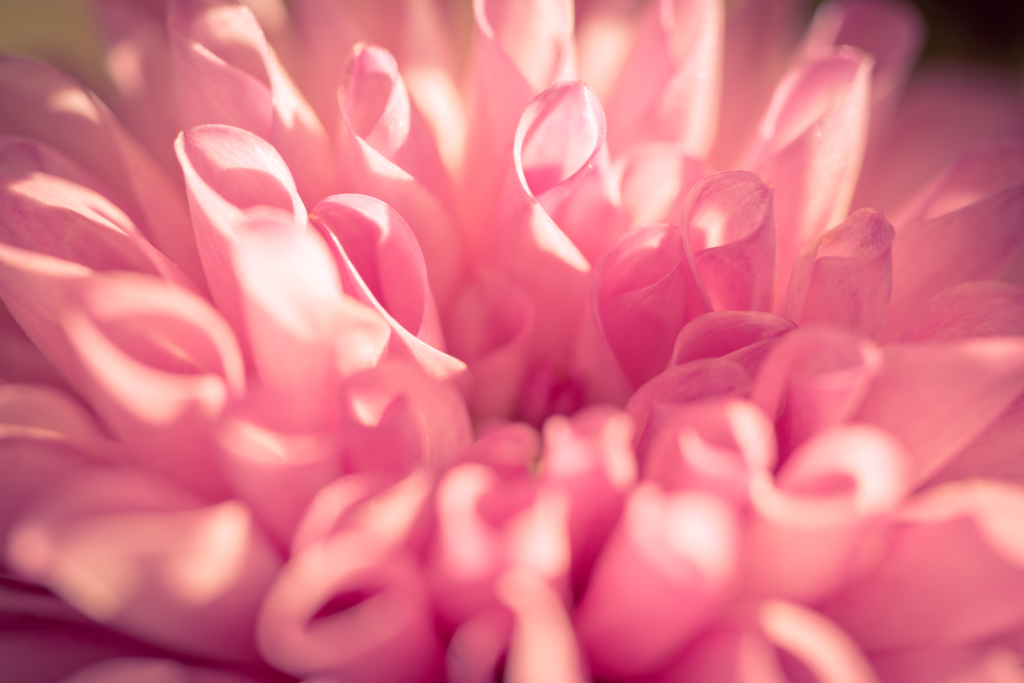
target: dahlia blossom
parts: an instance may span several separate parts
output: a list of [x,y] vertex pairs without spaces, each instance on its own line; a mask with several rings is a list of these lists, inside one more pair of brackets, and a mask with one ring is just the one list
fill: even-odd
[[537,682],[931,683],[1024,681],[1024,103],[1014,88],[993,75],[947,66],[913,72],[926,29],[912,6],[893,0],[829,0],[801,32],[802,0],[473,0],[472,7],[436,0],[93,0],[113,88],[104,101],[52,67],[25,58],[0,58],[0,680],[23,682]]

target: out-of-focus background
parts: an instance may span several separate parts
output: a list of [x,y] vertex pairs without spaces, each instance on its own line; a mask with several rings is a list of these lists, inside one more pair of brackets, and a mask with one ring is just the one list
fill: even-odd
[[[930,27],[925,53],[926,60],[952,58],[981,63],[1018,76],[1024,88],[1024,0],[911,0],[921,11]],[[0,51],[34,55],[59,66],[76,76],[103,96],[110,89],[103,71],[99,41],[90,16],[87,0],[0,0]],[[817,3],[808,0],[808,11]]]

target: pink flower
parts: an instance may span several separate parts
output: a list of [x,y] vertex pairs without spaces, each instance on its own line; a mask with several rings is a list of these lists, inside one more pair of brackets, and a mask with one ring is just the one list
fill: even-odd
[[0,59],[0,627],[0,669],[17,681],[551,681],[796,681],[901,683],[1018,680],[1024,644],[1024,101],[997,77],[956,68],[912,71],[924,37],[923,23],[911,6],[882,0],[832,0],[798,37],[798,0],[602,2],[474,0],[472,10],[433,0],[364,3],[339,0],[94,0],[116,97],[110,105],[47,65],[16,57]]

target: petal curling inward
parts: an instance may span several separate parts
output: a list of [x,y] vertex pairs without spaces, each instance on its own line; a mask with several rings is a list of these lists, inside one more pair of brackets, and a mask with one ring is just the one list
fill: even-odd
[[841,48],[833,53],[798,63],[780,83],[741,166],[757,173],[775,186],[774,200],[779,258],[776,274],[774,313],[781,314],[785,308],[787,286],[798,251],[824,231],[846,217],[860,169],[866,143],[870,110],[871,58],[852,48]]
[[946,344],[894,345],[885,348],[883,366],[853,419],[883,428],[898,438],[906,447],[911,463],[910,478],[915,485],[923,482],[982,433],[1024,392],[1024,339],[1016,336],[969,340]]
[[128,214],[154,244],[198,284],[202,282],[202,273],[186,207],[175,184],[122,128],[110,111],[93,95],[71,79],[43,64],[12,57],[0,58],[0,132],[33,138],[63,153],[104,183],[115,193],[115,204]]
[[786,337],[773,347],[760,367],[751,392],[751,400],[759,405],[775,423],[781,458],[786,458],[790,452],[811,436],[853,418],[861,407],[879,373],[883,368],[883,353],[872,342],[843,330],[824,327],[809,327],[800,329]]
[[168,19],[183,129],[187,130],[203,124],[227,124],[250,131],[276,147],[294,174],[304,202],[312,204],[338,189],[338,169],[330,150],[329,139],[320,122],[282,67],[249,8],[236,0],[171,0],[168,7]]
[[670,225],[657,225],[630,231],[611,247],[595,265],[591,288],[592,307],[602,336],[634,386],[639,386],[665,369],[672,353],[672,346],[678,333],[689,321],[711,309],[696,270],[687,232]]
[[947,484],[924,493],[906,505],[888,543],[888,551],[875,570],[846,587],[822,606],[822,611],[848,631],[869,652],[927,646],[949,646],[985,640],[1020,624],[1024,610],[1024,549],[1017,521],[1024,512],[1024,496],[1020,487],[994,482],[980,480]]
[[598,560],[586,592],[574,615],[577,633],[596,675],[607,678],[624,677],[657,671],[723,606],[735,579],[739,524],[733,509],[719,498],[698,492],[665,493],[654,483],[645,483],[636,488],[627,501],[625,512]]
[[776,237],[773,216],[773,187],[753,174],[743,171],[728,171],[709,176],[698,183],[687,196],[683,207],[682,228],[688,235],[696,269],[713,310],[769,311],[772,306],[775,283]]
[[891,246],[895,232],[880,212],[870,209],[861,209],[811,243],[798,255],[789,284],[786,316],[802,325],[821,323],[845,328],[871,338],[877,338],[886,320],[892,285],[892,255]]
[[864,569],[863,547],[890,517],[907,491],[907,459],[901,444],[882,431],[867,426],[838,426],[812,437],[787,458],[774,482],[766,471],[759,472],[752,478],[750,490],[752,517],[744,542],[747,571],[744,584],[744,592],[758,596],[775,596],[813,604],[838,588],[851,576]]
[[114,433],[130,448],[135,460],[177,483],[216,501],[226,496],[227,489],[216,462],[212,431],[228,402],[239,398],[245,393],[245,376],[239,347],[223,318],[200,297],[155,279],[119,274],[89,278],[77,293],[78,306],[64,315],[60,322],[75,353],[84,382],[81,390]]
[[407,221],[421,247],[431,285],[442,307],[463,276],[466,267],[461,239],[450,210],[452,191],[435,142],[415,104],[410,101],[407,89],[393,57],[383,48],[358,44],[353,49],[341,102],[343,113],[338,133],[337,147],[343,168],[343,187],[345,192],[365,194],[378,198],[391,206]]
[[256,659],[253,628],[261,600],[280,566],[280,560],[260,533],[246,507],[234,500],[206,507],[184,491],[139,471],[122,468],[96,468],[56,487],[21,518],[8,539],[6,564],[22,577],[42,583],[92,619],[159,646],[217,660],[252,661]]
[[294,231],[305,227],[307,215],[287,166],[272,146],[252,133],[228,126],[210,125],[199,127],[179,135],[175,142],[175,151],[182,168],[200,256],[214,302],[234,329],[248,354],[248,342],[237,275],[234,271],[232,252],[247,212],[260,213],[268,206],[291,214]]
[[645,9],[634,39],[634,48],[623,66],[608,103],[610,145],[618,152],[635,143],[654,139],[678,142],[688,156],[705,159],[715,139],[721,91],[725,4],[719,0],[655,0]]
[[426,266],[418,243],[409,226],[397,212],[379,199],[362,195],[335,195],[319,203],[313,210],[313,221],[334,257],[345,293],[379,312],[392,328],[390,351],[411,359],[432,377],[465,382],[467,373],[463,362],[445,353],[445,344],[434,298],[428,282]]
[[796,329],[796,325],[788,319],[768,313],[744,311],[715,311],[698,316],[685,325],[676,338],[669,366],[680,365],[695,359],[724,357],[742,366],[752,377],[756,375],[761,362],[773,345],[788,333]]

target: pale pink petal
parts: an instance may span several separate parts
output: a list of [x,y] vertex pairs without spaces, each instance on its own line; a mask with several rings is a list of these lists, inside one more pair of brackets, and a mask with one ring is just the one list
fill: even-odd
[[16,58],[3,58],[0,65],[0,132],[34,138],[60,151],[103,182],[115,193],[115,203],[129,214],[152,242],[198,284],[203,281],[186,207],[174,183],[120,125],[105,105],[73,80],[42,64]]
[[596,675],[604,678],[633,676],[656,671],[720,609],[735,577],[738,528],[734,512],[723,500],[705,494],[684,492],[667,494],[654,484],[644,483],[629,497],[622,520],[605,546],[583,598],[574,615],[578,636]]
[[631,228],[658,223],[671,223],[682,215],[683,204],[690,190],[706,173],[705,163],[692,157],[686,156],[681,147],[676,143],[654,142],[632,146],[616,158],[615,170],[620,188],[621,207],[626,225]]
[[337,146],[343,169],[345,191],[366,194],[380,199],[391,206],[407,220],[422,249],[432,287],[442,307],[463,276],[465,265],[460,236],[450,211],[451,189],[434,140],[417,107],[412,102],[394,58],[382,48],[358,44],[353,48],[342,104],[343,116],[339,129]]
[[498,592],[502,600],[514,613],[516,618],[508,648],[504,679],[512,683],[585,683],[589,678],[577,643],[573,625],[559,596],[537,572],[521,568],[513,568],[501,576],[498,585]]
[[220,660],[255,660],[254,625],[259,605],[281,562],[263,538],[246,507],[233,500],[204,508],[196,498],[162,481],[129,469],[97,468],[55,488],[16,524],[8,542],[6,563],[22,576],[45,585],[91,618],[142,639],[171,649]]
[[778,314],[784,310],[787,285],[797,253],[820,234],[846,217],[860,169],[866,141],[870,109],[871,59],[853,48],[842,48],[834,52],[802,62],[793,67],[777,87],[771,103],[741,166],[757,173],[775,186],[775,209],[779,260],[777,269],[774,312]]
[[676,336],[688,321],[710,310],[706,295],[698,277],[687,233],[672,225],[657,225],[630,231],[608,250],[595,265],[591,291],[593,308],[602,336],[635,387],[660,373],[668,364]]
[[232,252],[247,211],[261,211],[258,207],[270,206],[293,214],[296,231],[301,230],[306,222],[306,213],[287,166],[272,146],[251,133],[227,126],[211,125],[200,127],[179,135],[175,143],[175,150],[184,175],[199,252],[214,301],[247,348],[248,342],[238,279],[234,271]]
[[1004,279],[1013,281],[1024,257],[1024,235],[1019,227],[1024,218],[1024,183],[1019,183],[962,209],[901,229],[892,245],[893,273],[892,295],[888,318],[882,335],[882,339],[897,339],[920,307],[930,298],[946,288],[972,280]]
[[967,207],[1024,181],[1024,138],[1015,137],[980,145],[968,151],[949,165],[940,175],[922,189],[903,206],[892,221],[898,230],[911,227],[918,223]]
[[912,3],[881,0],[833,0],[820,5],[807,32],[802,51],[805,56],[827,52],[839,46],[848,45],[862,50],[874,59],[871,89],[873,103],[871,114],[871,140],[877,142],[892,117],[902,95],[907,81],[924,45],[926,29],[922,16]]
[[887,551],[874,571],[848,586],[822,606],[824,613],[841,624],[868,652],[934,645],[964,644],[997,635],[1020,623],[1024,615],[1024,541],[1021,537],[1019,520],[1024,511],[1024,492],[1018,487],[992,482],[976,481],[950,484],[926,492],[907,506],[887,543]]
[[758,407],[744,400],[726,399],[725,400],[700,402],[676,407],[659,418],[656,432],[642,462],[644,479],[659,483],[668,490],[697,490],[715,494],[740,505],[747,500],[752,478],[774,470],[777,455],[773,425]]
[[745,539],[744,555],[747,569],[743,591],[761,597],[775,596],[813,604],[833,591],[864,566],[860,556],[866,543],[894,511],[906,492],[906,456],[899,442],[879,430],[862,426],[840,426],[819,433],[800,446],[784,463],[775,481],[764,471],[752,479],[750,493],[752,517]]
[[648,423],[658,416],[659,408],[669,409],[667,404],[685,404],[712,398],[746,395],[750,389],[751,378],[741,366],[725,360],[715,359],[699,359],[684,364],[672,366],[636,390],[624,409],[634,419],[636,426],[634,445],[642,460],[648,440],[655,431],[648,429]]
[[430,376],[440,379],[465,377],[466,367],[463,362],[447,354],[436,306],[427,278],[426,266],[418,242],[408,225],[396,211],[378,199],[362,195],[336,195],[321,202],[314,208],[312,219],[335,259],[345,293],[376,310],[392,328],[390,352],[415,360]]
[[576,413],[571,419],[555,415],[545,422],[543,432],[544,449],[539,464],[542,485],[564,490],[569,498],[569,533],[572,553],[571,566],[573,588],[576,595],[581,594],[595,559],[621,513],[625,497],[636,481],[637,469],[632,447],[633,427],[631,419],[620,411],[601,406],[595,406]]
[[476,419],[514,414],[524,380],[530,351],[528,341],[533,331],[535,316],[533,305],[519,286],[494,271],[480,270],[473,279],[465,284],[455,295],[445,314],[444,322],[445,334],[452,355],[466,362],[474,381],[466,402]]
[[136,461],[214,500],[224,497],[226,488],[214,458],[215,449],[211,432],[229,400],[239,398],[245,390],[245,378],[239,346],[223,318],[204,300],[178,287],[138,276],[116,275],[92,277],[76,292],[77,307],[65,313],[59,321],[77,358],[84,382],[81,390],[109,427],[131,450]]
[[466,406],[459,392],[449,383],[435,380],[408,362],[388,361],[368,370],[353,375],[342,383],[339,393],[339,420],[346,471],[387,470],[406,472],[420,465],[438,473],[450,466],[472,441],[472,430]]
[[440,668],[442,653],[434,628],[428,592],[415,559],[408,552],[377,541],[372,535],[348,530],[307,546],[290,560],[278,575],[261,609],[257,625],[258,641],[261,654],[273,667],[298,677],[321,673],[356,683],[383,681],[407,683],[433,678]]
[[1005,646],[1000,645],[972,644],[955,646],[941,645],[888,652],[875,653],[870,657],[882,683],[1003,683],[1021,683],[1024,679],[1019,655]]
[[595,95],[581,82],[555,85],[541,94],[524,113],[517,131],[513,155],[522,190],[537,201],[543,209],[592,264],[624,228],[619,217],[616,181],[604,142],[605,123],[603,111]]
[[748,311],[715,311],[696,317],[683,327],[676,339],[669,365],[678,365],[701,358],[715,358],[725,356],[759,343],[777,339],[794,330],[796,326],[787,319],[767,313]]
[[867,206],[879,209],[889,216],[896,216],[901,207],[945,166],[979,144],[1024,133],[1024,102],[1014,81],[993,73],[966,66],[938,65],[922,70],[911,82],[894,116],[888,132],[869,152],[865,159],[861,179],[852,206],[856,208]]
[[0,379],[8,382],[41,384],[70,392],[70,387],[53,365],[32,341],[6,308],[0,305]]
[[604,103],[610,94],[632,49],[638,21],[637,5],[630,0],[602,0],[598,1],[576,0],[574,9],[576,16],[575,39],[579,65],[579,78],[588,84]]
[[705,159],[715,138],[721,86],[725,11],[724,4],[718,0],[659,0],[649,4],[637,27],[633,50],[623,66],[616,86],[609,97],[608,106],[610,144],[618,151],[634,143],[654,139],[677,141],[688,156]]
[[716,310],[767,311],[771,309],[776,281],[776,236],[773,215],[773,187],[754,175],[743,171],[728,171],[710,176],[698,183],[688,195],[683,207],[682,226],[688,234],[696,268],[712,307]]
[[1024,392],[1024,340],[1018,337],[1001,337],[945,344],[895,345],[886,348],[884,364],[853,419],[884,428],[903,442],[911,460],[911,479],[914,484],[924,481],[985,431]]
[[498,667],[507,649],[513,630],[513,618],[508,609],[501,607],[483,611],[458,626],[451,639],[446,656],[446,670],[447,680],[451,683],[485,683],[492,680],[499,674]]
[[170,659],[151,657],[117,657],[93,664],[60,681],[60,683],[257,683],[260,679],[226,670],[189,666]]
[[[470,226],[494,219],[494,206],[500,198],[520,116],[536,95],[554,83],[575,78],[575,52],[573,44],[573,6],[565,0],[550,2],[503,0],[473,0],[474,28],[467,76],[466,107],[467,114],[466,151],[463,172],[463,222]],[[485,233],[478,228],[466,233],[471,253],[478,251]]]
[[827,231],[801,251],[795,262],[788,290],[787,316],[801,325],[824,324],[845,328],[876,339],[885,322],[891,293],[893,264],[891,247],[894,236],[894,229],[877,210],[863,209],[856,212],[839,225]]
[[902,343],[946,342],[973,337],[1002,336],[1024,336],[1024,287],[993,281],[977,281],[964,283],[944,290],[930,299],[917,313],[900,337]]
[[773,347],[761,366],[751,391],[751,400],[758,404],[775,423],[782,458],[812,435],[848,420],[857,414],[883,366],[883,355],[873,343],[844,331],[826,327],[813,327],[799,330],[786,337]]
[[119,118],[139,139],[167,172],[177,173],[177,166],[171,145],[181,126],[179,122],[177,96],[174,88],[172,58],[164,18],[130,0],[92,0],[91,4],[105,43],[105,69],[119,96],[115,109]]
[[[9,156],[0,160],[0,227],[0,241],[12,246],[45,254],[84,265],[97,270],[131,270],[156,275],[189,288],[195,288],[188,278],[165,256],[146,240],[132,222],[113,204],[103,196],[70,180],[35,169],[24,168]],[[3,161],[15,161],[15,168],[8,167]]]
[[168,18],[182,126],[186,130],[204,124],[225,124],[245,129],[268,141],[278,150],[295,177],[304,201],[312,204],[338,189],[338,170],[330,150],[329,140],[322,126],[281,65],[249,8],[234,0],[207,2],[199,0],[173,0],[169,3]]
[[[0,135],[0,170],[3,174],[18,177],[24,177],[36,172],[60,178],[84,187],[107,198],[112,204],[117,205],[117,195],[107,184],[62,153],[43,143],[30,138],[6,135]],[[119,208],[118,213],[124,212]]]

